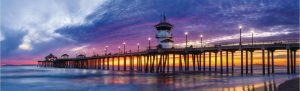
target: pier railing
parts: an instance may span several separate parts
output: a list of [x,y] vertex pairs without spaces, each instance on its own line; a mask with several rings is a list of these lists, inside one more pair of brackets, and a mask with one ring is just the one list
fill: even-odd
[[[267,40],[253,41],[253,44],[252,41],[242,41],[242,46],[256,46],[261,45],[259,46],[266,45],[280,45],[295,44],[300,43],[300,40],[298,39],[289,39],[285,40]],[[234,47],[239,46],[239,42],[223,42],[221,43],[211,43],[207,44],[203,43],[202,46],[202,47],[198,44],[188,44],[188,46],[187,48],[197,49],[202,48],[210,48],[214,47],[212,48],[221,47],[227,47],[231,46]],[[144,48],[144,50],[137,50],[137,49],[129,51],[125,51],[125,54],[138,53],[143,53],[147,51],[149,51],[149,47],[145,47],[147,48]],[[172,46],[174,47],[169,49],[163,49],[166,50],[184,50],[186,49],[185,45],[181,46],[183,45],[178,46],[180,45],[174,45],[176,46]],[[150,50],[154,51],[152,50],[158,50],[157,46],[152,46],[151,45]],[[121,53],[117,52],[118,53],[111,53],[111,55],[122,54],[124,54],[123,50]],[[106,55],[104,54],[100,55],[102,56]]]
[[[223,43],[206,44],[202,45],[202,47],[196,46],[190,45],[189,44],[187,48],[182,46],[174,46],[173,48],[165,49],[159,49],[155,46],[151,46],[149,50],[149,47],[145,48],[145,50],[134,50],[122,52],[104,54],[100,55],[94,55],[88,57],[98,57],[112,55],[122,55],[126,54],[127,55],[144,54],[151,52],[157,52],[158,50],[171,51],[186,51],[187,49],[192,50],[202,50],[209,49],[207,50],[215,49],[219,49],[221,47],[227,47],[224,49],[238,48],[239,46],[239,42],[221,42]],[[255,47],[260,46],[258,47],[265,45],[282,45],[295,44],[299,44],[300,42],[300,40],[294,39],[290,39],[288,40],[267,40],[257,41],[253,41],[253,43],[252,45],[252,41],[244,41],[242,42],[242,46],[246,46],[249,47],[253,46]],[[68,58],[71,59],[82,59],[80,58]],[[64,59],[66,58],[61,58]]]

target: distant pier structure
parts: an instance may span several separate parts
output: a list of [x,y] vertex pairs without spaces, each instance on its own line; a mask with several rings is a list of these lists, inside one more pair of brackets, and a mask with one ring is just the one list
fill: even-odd
[[[209,45],[202,47],[202,43],[200,48],[187,47],[187,38],[186,41],[186,46],[182,48],[175,48],[173,44],[172,35],[172,31],[173,25],[167,22],[166,18],[164,15],[162,21],[153,27],[158,31],[156,32],[157,44],[158,44],[156,48],[150,48],[150,40],[149,42],[149,46],[146,50],[134,52],[125,52],[125,45],[123,54],[120,52],[113,54],[98,55],[88,56],[80,54],[75,58],[70,58],[68,54],[63,54],[60,59],[52,54],[50,54],[44,58],[46,59],[38,62],[38,66],[43,67],[71,68],[93,69],[106,70],[128,71],[132,71],[150,73],[164,73],[187,72],[215,73],[226,74],[234,74],[239,73],[242,75],[249,75],[254,74],[254,68],[253,59],[254,51],[259,51],[261,67],[259,70],[261,70],[261,74],[275,74],[275,62],[274,55],[275,51],[282,50],[286,50],[286,74],[296,74],[297,66],[297,58],[296,54],[298,49],[300,45],[299,40],[289,40],[269,41],[257,42],[253,43],[253,37],[251,43],[242,42],[240,37],[240,43],[223,44],[210,46]],[[235,60],[237,56],[240,60]],[[240,53],[238,56],[236,52]],[[236,63],[240,64],[238,67]]]

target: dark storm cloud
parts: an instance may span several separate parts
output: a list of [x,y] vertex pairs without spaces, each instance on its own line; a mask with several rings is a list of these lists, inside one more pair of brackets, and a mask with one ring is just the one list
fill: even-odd
[[[3,35],[7,36],[6,39],[0,42],[1,44],[1,60],[2,58],[4,59],[10,56],[17,56],[13,54],[21,43],[22,41],[20,40],[24,37],[24,33],[20,32],[12,32],[2,31]],[[1,27],[1,29],[5,29],[10,31],[14,31],[15,30],[11,30],[4,28],[6,27]]]
[[[215,34],[215,31],[219,33],[216,35],[223,35],[223,33],[229,32],[229,34],[234,34],[231,31],[235,30],[238,25],[241,24],[251,27],[258,27],[256,28],[265,27],[273,27],[279,25],[285,25],[294,26],[294,29],[298,27],[299,22],[297,21],[299,13],[298,5],[297,1],[289,1],[285,2],[279,1],[251,1],[239,2],[231,0],[217,1],[195,1],[191,0],[187,1],[176,1],[172,0],[156,1],[136,1],[132,0],[128,1],[123,1],[115,0],[110,2],[104,6],[106,12],[99,18],[99,14],[103,9],[99,10],[87,17],[87,20],[91,20],[95,24],[88,26],[80,27],[74,27],[70,29],[62,29],[61,33],[68,35],[74,36],[78,36],[80,38],[77,40],[88,41],[93,41],[96,37],[101,39],[106,36],[100,36],[103,35],[113,35],[128,27],[137,25],[143,23],[150,23],[154,24],[159,21],[161,14],[165,13],[169,19],[169,21],[173,21],[177,19],[185,19],[188,21],[182,21],[184,25],[175,26],[178,30],[176,31],[184,31],[182,27],[190,25],[202,25],[202,28],[194,32],[198,33],[200,32],[209,35]],[[129,32],[135,33],[134,30],[147,30],[154,31],[154,29],[146,25],[145,28],[149,28],[151,29],[138,28],[125,30]],[[119,35],[115,37],[127,37],[125,36]]]

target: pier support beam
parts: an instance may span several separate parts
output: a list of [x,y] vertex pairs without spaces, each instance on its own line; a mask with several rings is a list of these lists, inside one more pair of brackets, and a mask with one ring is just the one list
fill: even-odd
[[201,54],[196,54],[196,58],[197,66],[198,71],[200,71],[200,61],[201,57],[199,60],[199,55]]
[[269,68],[267,70],[269,75],[270,73],[270,50],[267,50],[267,66],[268,64],[267,68]]
[[290,74],[293,74],[293,69],[294,71],[293,67],[294,63],[293,65],[293,51],[294,50],[290,49]]
[[182,61],[181,54],[179,54],[179,72],[182,72],[183,68],[182,67]]
[[211,72],[211,52],[209,52],[209,72]]
[[167,72],[169,72],[169,60],[170,62],[169,58],[169,54],[167,54],[167,59],[166,57],[167,65]]
[[135,68],[136,66],[136,71],[139,71],[139,55],[135,56],[133,56],[133,59],[137,58],[136,59],[136,63],[134,67]]
[[293,65],[294,71],[293,73],[296,74],[297,73],[296,69],[297,71],[297,67],[295,66],[297,66],[296,59],[297,57],[296,56],[297,50],[295,48],[294,53],[294,61],[293,59],[294,63],[294,67]]
[[153,69],[153,66],[152,65],[155,59],[153,59],[153,56],[155,56],[155,54],[151,55],[149,57],[149,69],[150,73],[151,73],[155,72],[151,69]]
[[275,70],[274,65],[274,51],[276,50],[271,50],[271,56],[272,68],[272,74],[276,73],[273,71]]
[[99,58],[97,58],[97,69],[101,69],[101,59]]
[[244,72],[243,71],[243,49],[241,49],[241,56],[240,54],[241,58],[241,70],[240,68],[241,72],[241,74],[242,76]]
[[215,74],[217,71],[217,53],[219,52],[215,52]]
[[236,51],[232,51],[231,54],[232,58],[231,56],[232,60],[232,69],[231,67],[232,71],[232,74],[234,74],[234,52]]
[[253,74],[253,50],[251,50],[250,53],[250,73]]
[[157,57],[157,54],[152,54],[154,55],[150,56],[150,72],[153,73],[154,71],[154,67],[155,57]]
[[148,72],[149,66],[148,68],[149,60],[149,55],[146,55],[145,64],[145,72],[148,73]]
[[126,71],[127,70],[126,67],[126,57],[125,55],[123,61],[124,59],[124,65],[122,66],[124,66],[123,70]]
[[105,57],[101,58],[102,60],[102,69],[105,70]]
[[199,58],[199,66],[198,70],[201,71],[202,63],[202,53],[200,51]]
[[187,58],[188,54],[185,53],[183,56],[184,56],[184,61],[185,65],[184,68],[185,66],[185,71],[189,71],[188,67],[189,69],[188,64],[188,59]]
[[160,55],[157,67],[156,68],[156,73],[159,73],[159,71],[162,72],[162,67],[161,67],[163,59],[164,59],[164,55],[160,54]]
[[183,56],[184,64],[184,68],[186,72],[187,70],[187,60],[186,53],[184,53]]
[[193,66],[193,71],[196,71],[195,58],[195,54],[192,54],[192,58]]
[[190,55],[189,57],[189,53],[187,53],[187,59],[186,57],[187,61],[186,59],[187,63],[187,70],[188,72],[190,68],[189,63],[190,60],[189,59]]
[[140,55],[139,60],[140,58],[140,67],[139,71],[142,72],[143,68],[143,55]]
[[116,58],[112,57],[112,70],[114,70],[114,59]]
[[140,55],[139,53],[138,58],[138,71],[141,72],[143,71],[143,64],[142,66],[143,60],[143,55]]
[[262,66],[263,74],[264,76],[265,74],[265,51],[266,50],[262,49],[262,64],[263,68]]
[[246,75],[248,75],[248,50],[246,50]]
[[118,61],[118,72],[120,69],[120,56],[116,57],[119,59],[117,59]]
[[172,69],[173,73],[177,70],[175,70],[175,52],[173,55],[173,66],[172,67],[174,68]]
[[229,71],[229,67],[228,64],[229,66],[228,59],[228,50],[226,50],[226,72],[228,75]]
[[290,74],[290,49],[287,49],[287,74]]
[[97,59],[95,57],[94,62],[94,67],[96,70],[98,66],[97,63]]
[[134,64],[133,66],[134,62],[133,60],[134,60],[132,55],[128,56],[130,57],[130,71],[133,71],[134,69]]
[[143,69],[145,73],[147,73],[149,69],[149,65],[148,67],[149,63],[149,55],[144,55],[144,69]]
[[222,58],[223,60],[222,55],[222,50],[220,50],[220,66],[221,64],[220,68],[221,67],[220,71],[221,69],[221,74],[223,74],[223,63]]
[[205,52],[203,52],[203,68],[204,74],[206,70],[205,69],[206,66],[205,61]]
[[107,70],[109,70],[109,63],[110,57],[107,57]]

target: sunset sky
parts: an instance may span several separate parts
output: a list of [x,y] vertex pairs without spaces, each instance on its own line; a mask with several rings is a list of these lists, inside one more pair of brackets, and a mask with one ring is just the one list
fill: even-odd
[[179,45],[184,42],[184,32],[189,32],[189,41],[194,42],[199,41],[202,33],[204,41],[210,44],[218,44],[224,42],[238,42],[239,35],[238,26],[243,25],[243,41],[250,41],[250,31],[255,30],[255,41],[270,40],[276,40],[299,39],[299,0],[208,0],[1,0],[1,30],[0,34],[1,50],[1,64],[34,64],[38,60],[42,59],[50,53],[57,55],[67,53],[74,57],[75,53],[83,53],[92,54],[94,48],[96,53],[103,54],[105,46],[109,46],[108,48],[109,52],[115,52],[124,40],[126,43],[127,49],[136,50],[136,44],[140,43],[143,50],[147,45],[147,38],[150,37],[155,40],[151,42],[153,46],[156,45],[154,25],[161,21],[161,15],[165,14],[168,22],[174,25],[173,31],[173,39],[175,43]]

